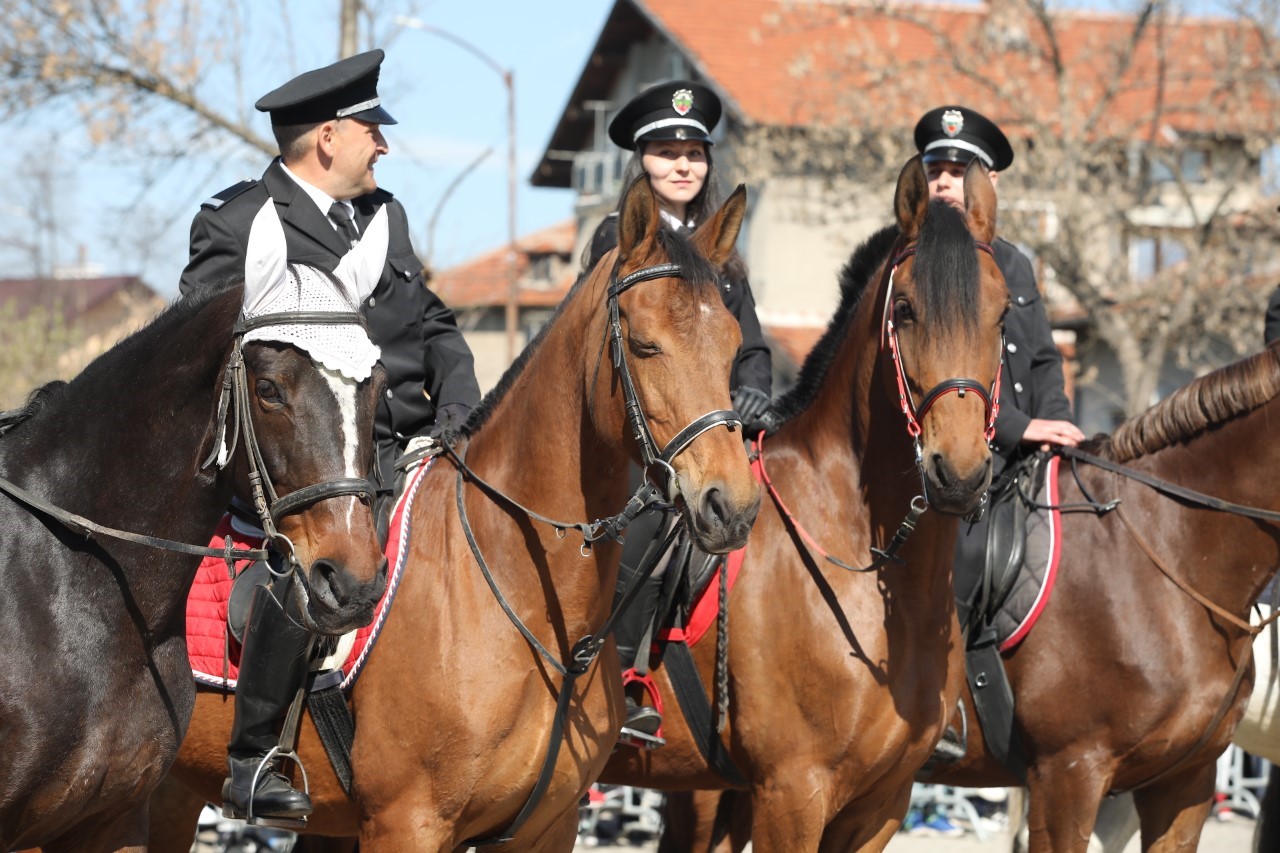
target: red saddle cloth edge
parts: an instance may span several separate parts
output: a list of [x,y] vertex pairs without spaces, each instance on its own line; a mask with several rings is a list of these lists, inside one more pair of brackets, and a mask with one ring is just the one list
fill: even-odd
[[[223,557],[206,557],[200,565],[188,597],[186,610],[188,653],[193,675],[197,683],[234,692],[239,668],[240,644],[232,637],[228,648],[227,607],[233,583]],[[386,554],[388,561],[388,584],[371,623],[355,632],[354,644],[342,667],[345,677],[340,686],[343,691],[350,689],[365,664],[389,611],[402,577],[410,532],[410,508],[426,472],[434,462],[434,457],[414,471],[394,510],[390,521]],[[259,548],[262,538],[245,535],[233,529],[230,513],[222,518],[209,547],[222,549],[229,535],[235,548]],[[247,559],[235,562],[235,571],[237,575],[251,563]]]
[[1007,652],[1015,648],[1029,633],[1043,612],[1050,598],[1057,576],[1062,547],[1061,512],[1057,508],[1059,504],[1058,477],[1061,457],[1055,455],[1050,459],[1045,481],[1045,496],[1042,503],[1053,508],[1049,510],[1050,523],[1049,530],[1050,540],[1049,559],[1044,582],[1038,591],[1033,604],[1028,614],[1009,637],[999,645],[999,652]]

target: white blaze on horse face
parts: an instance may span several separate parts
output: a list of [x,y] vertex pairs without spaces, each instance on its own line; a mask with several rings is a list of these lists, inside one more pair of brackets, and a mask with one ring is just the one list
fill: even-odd
[[[335,397],[340,415],[341,442],[343,450],[344,477],[361,479],[368,474],[357,469],[357,461],[360,439],[356,419],[356,398],[359,384],[337,372],[323,367],[318,368]],[[348,508],[347,524],[351,526],[354,522],[353,516],[358,500],[353,496]]]

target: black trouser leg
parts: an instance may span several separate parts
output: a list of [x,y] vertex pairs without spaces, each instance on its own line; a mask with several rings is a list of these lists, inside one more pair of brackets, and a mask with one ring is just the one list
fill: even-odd
[[309,652],[315,637],[288,615],[270,588],[263,586],[255,589],[246,624],[235,698],[235,719],[228,748],[230,777],[224,787],[224,801],[236,811],[248,814],[251,796],[254,816],[300,817],[310,813],[312,804],[306,795],[293,789],[286,778],[277,773],[263,770],[254,789],[254,776],[262,759],[279,741],[279,726],[298,690],[306,681]]
[[[662,578],[660,574],[651,574],[642,584],[635,599],[615,624],[614,633],[622,669],[626,670],[636,666],[638,656],[647,670],[648,654],[641,654],[651,637],[650,629],[654,621],[662,590]],[[663,517],[662,513],[646,513],[633,521],[628,527],[621,560],[616,600],[620,600],[625,591],[653,553],[662,544],[656,538],[661,530]],[[639,704],[644,700],[643,691],[628,691],[627,702],[627,717],[624,723],[624,728],[650,735],[656,734],[661,725],[662,718],[654,707]]]

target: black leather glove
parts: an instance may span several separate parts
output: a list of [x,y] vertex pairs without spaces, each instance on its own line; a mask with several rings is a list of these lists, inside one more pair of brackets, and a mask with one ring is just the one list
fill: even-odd
[[741,386],[732,394],[732,403],[739,414],[745,428],[749,429],[769,408],[771,403],[771,397],[765,391],[749,386]]
[[460,403],[450,403],[442,406],[437,410],[434,424],[427,434],[431,437],[446,443],[457,437],[460,433],[472,410],[470,406]]

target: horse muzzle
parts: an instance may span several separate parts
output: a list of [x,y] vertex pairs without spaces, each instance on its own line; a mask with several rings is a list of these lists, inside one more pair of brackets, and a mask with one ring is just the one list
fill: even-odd
[[750,498],[745,501],[733,498],[729,489],[721,485],[711,484],[698,491],[686,505],[691,530],[700,549],[711,554],[725,554],[744,547],[757,515],[760,503],[760,494],[758,490],[753,490]]

